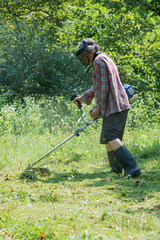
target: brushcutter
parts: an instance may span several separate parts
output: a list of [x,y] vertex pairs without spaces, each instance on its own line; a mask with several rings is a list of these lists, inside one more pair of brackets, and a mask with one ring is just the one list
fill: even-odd
[[[43,159],[49,155],[58,148],[68,141],[75,136],[77,136],[78,137],[80,132],[87,127],[92,123],[96,121],[96,118],[95,120],[85,121],[84,120],[85,113],[83,108],[82,107],[81,103],[78,101],[77,100],[78,106],[78,107],[80,110],[82,115],[81,116],[78,120],[78,123],[82,123],[85,124],[83,127],[76,129],[74,133],[70,136],[55,147],[45,154],[40,158],[38,160],[31,164],[28,164],[28,168],[24,171],[30,172],[34,171],[33,169],[33,165],[34,166],[38,163]],[[71,98],[72,101],[78,96],[74,95]]]

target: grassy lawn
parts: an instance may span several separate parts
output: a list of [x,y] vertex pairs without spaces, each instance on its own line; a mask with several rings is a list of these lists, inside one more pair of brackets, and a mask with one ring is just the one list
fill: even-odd
[[1,137],[0,148],[0,239],[34,240],[41,239],[50,239],[54,240],[69,239],[79,240],[116,239],[135,239],[156,240],[160,239],[160,136],[157,134],[158,130],[158,126],[131,130],[126,130],[124,138],[124,143],[135,157],[137,162],[142,170],[142,175],[135,179],[119,177],[115,174],[108,175],[106,171],[110,170],[108,165],[106,152],[104,146],[99,144],[100,127],[100,123],[94,125],[89,127],[78,137],[73,138],[55,151],[38,165],[35,166],[35,173],[30,176],[23,174],[29,163],[32,163],[40,157],[73,133],[75,129],[65,129],[53,130],[53,133],[47,133],[42,135],[30,134],[16,136],[9,134]]

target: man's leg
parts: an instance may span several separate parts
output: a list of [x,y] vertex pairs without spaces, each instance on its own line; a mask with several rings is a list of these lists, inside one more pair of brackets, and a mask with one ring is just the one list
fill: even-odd
[[107,151],[115,151],[122,146],[123,146],[123,144],[120,139],[116,138],[118,139],[115,139],[107,143],[106,146]]
[[[122,165],[115,155],[114,153],[114,149],[117,148],[124,144],[121,143],[123,136],[124,130],[127,117],[128,111],[122,111],[124,112],[112,114],[109,116],[103,119],[102,131],[101,136],[101,143],[104,144],[105,144],[107,152],[109,164],[111,168],[111,171],[108,173],[116,172],[114,173],[121,174],[122,172]],[[114,141],[113,144],[107,144],[113,139],[118,139]],[[118,140],[120,139],[121,141]]]
[[106,144],[105,143],[107,152],[109,164],[111,168],[111,171],[107,172],[110,173],[114,172],[118,174],[122,174],[122,166],[120,162],[118,160],[114,153],[114,151],[112,147],[108,144]]
[[136,162],[133,156],[132,155],[119,139],[118,138],[116,139],[111,141],[106,144],[106,149],[114,151],[114,154],[117,159],[117,162],[120,162],[122,165],[125,171],[125,176],[131,175],[131,177],[135,177],[141,174],[141,171]]
[[128,150],[123,144],[122,141],[126,121],[128,112],[128,110],[126,110],[121,112],[112,114],[107,117],[104,118],[102,126],[101,139],[100,143],[106,145],[106,147],[110,165],[112,170],[113,171],[118,173],[122,171],[122,167],[123,167],[125,172],[125,176],[130,175],[133,177],[138,176],[141,172],[134,158]]

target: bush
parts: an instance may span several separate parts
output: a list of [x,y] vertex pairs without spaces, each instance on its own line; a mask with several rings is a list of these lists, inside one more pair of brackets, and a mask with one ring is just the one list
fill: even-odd
[[87,88],[90,76],[85,74],[85,82],[83,77],[84,73],[84,69],[73,55],[69,52],[55,48],[49,43],[48,43],[46,38],[45,44],[41,39],[35,41],[35,39],[30,42],[22,45],[18,44],[9,49],[8,50],[7,45],[3,50],[3,61],[0,61],[1,76],[0,83],[0,102],[7,102],[12,101],[16,98],[22,98],[28,96],[34,96],[39,97],[43,95],[48,96],[66,96],[71,94],[71,88],[77,91],[81,88]]

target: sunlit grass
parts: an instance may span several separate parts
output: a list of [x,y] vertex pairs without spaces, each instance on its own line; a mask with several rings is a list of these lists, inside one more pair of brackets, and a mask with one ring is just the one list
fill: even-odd
[[99,122],[97,126],[93,124],[81,133],[79,137],[74,137],[69,141],[55,151],[49,156],[41,161],[37,167],[45,168],[49,169],[50,174],[43,176],[43,174],[35,173],[34,179],[23,178],[19,178],[29,164],[35,161],[74,132],[76,125],[73,129],[65,130],[59,128],[51,133],[47,132],[43,135],[29,134],[16,136],[12,134],[2,136],[0,144],[1,150],[1,165],[0,182],[1,186],[0,225],[0,239],[45,239],[88,239],[159,239],[160,230],[160,188],[159,184],[160,178],[159,158],[160,140],[157,131],[157,127],[150,129],[145,128],[132,130],[127,129],[124,138],[124,142],[136,158],[139,165],[142,169],[142,175],[135,179],[131,179],[120,177],[116,175],[106,175],[109,168],[105,148],[99,142],[101,123]]
[[[141,121],[136,125],[141,116],[136,117],[134,113],[133,125],[132,123],[132,111],[129,117],[123,142],[134,156],[138,164],[142,170],[142,175],[135,179],[131,179],[106,174],[109,169],[106,151],[104,146],[99,144],[101,128],[101,119],[86,128],[81,132],[79,137],[75,136],[63,145],[54,151],[47,157],[43,159],[35,166],[34,173],[25,172],[28,164],[32,164],[41,157],[75,132],[76,129],[83,126],[83,124],[78,124],[77,120],[80,116],[79,110],[72,105],[67,103],[61,109],[62,101],[57,101],[56,105],[49,101],[45,109],[40,102],[36,103],[33,99],[26,99],[26,108],[20,106],[18,110],[14,106],[2,108],[0,127],[0,185],[1,189],[0,196],[0,239],[30,240],[45,239],[58,240],[65,239],[69,240],[74,239],[80,240],[111,239],[149,239],[159,239],[160,231],[160,223],[159,225],[160,211],[160,169],[159,165],[160,157],[160,138],[158,134],[159,127],[159,123],[150,124],[150,120],[140,125],[147,117],[144,113]],[[86,106],[86,112],[89,112],[91,106]]]

